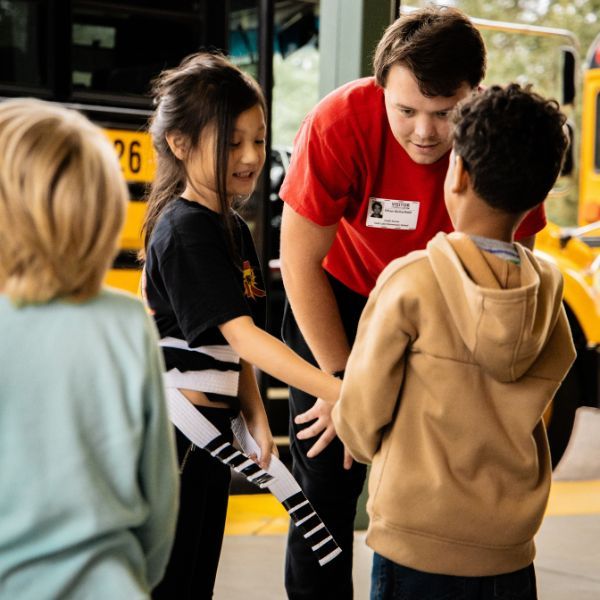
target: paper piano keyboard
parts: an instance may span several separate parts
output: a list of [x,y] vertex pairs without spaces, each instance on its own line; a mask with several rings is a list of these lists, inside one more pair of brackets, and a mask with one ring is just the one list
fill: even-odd
[[[271,458],[272,468],[279,467],[278,477],[289,478],[288,485],[292,484],[293,493],[283,499],[280,489],[271,490],[279,499],[287,511],[293,523],[300,531],[314,553],[320,565],[325,565],[341,553],[340,548],[300,488],[276,456]],[[223,435],[219,435],[210,441],[204,448],[214,457],[231,467],[250,481],[261,488],[269,488],[276,485],[276,478],[264,470],[257,464],[235,448]]]

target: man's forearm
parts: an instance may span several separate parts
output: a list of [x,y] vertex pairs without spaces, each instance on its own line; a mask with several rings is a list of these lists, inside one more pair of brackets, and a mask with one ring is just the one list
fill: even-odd
[[350,348],[341,319],[337,302],[326,274],[320,265],[316,266],[303,264],[291,266],[282,264],[282,274],[286,292],[298,326],[314,357],[321,368],[325,371],[331,373],[343,370],[350,352]]

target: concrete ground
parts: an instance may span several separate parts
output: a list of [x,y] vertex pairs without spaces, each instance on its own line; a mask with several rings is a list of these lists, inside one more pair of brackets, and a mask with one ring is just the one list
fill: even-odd
[[[536,541],[538,552],[535,562],[540,600],[600,600],[600,410],[583,408],[578,411],[575,433],[562,461],[557,467],[548,511]],[[225,539],[214,596],[216,600],[284,600],[283,573],[286,519],[279,512],[269,516],[260,515],[252,535],[234,535],[244,532],[245,523],[228,522],[228,534]],[[357,532],[355,539],[355,560],[354,575],[356,600],[369,599],[370,569],[372,552],[364,543],[364,532]]]

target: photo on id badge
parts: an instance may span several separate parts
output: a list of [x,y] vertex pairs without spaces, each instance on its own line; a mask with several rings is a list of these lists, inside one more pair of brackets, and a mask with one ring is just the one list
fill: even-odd
[[417,226],[420,203],[418,201],[398,200],[370,197],[367,212],[366,225],[369,227],[389,229],[410,230],[415,230]]

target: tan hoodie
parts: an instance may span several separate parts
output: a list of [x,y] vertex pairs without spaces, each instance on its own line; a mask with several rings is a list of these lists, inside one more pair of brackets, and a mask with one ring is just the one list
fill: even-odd
[[367,508],[371,519],[366,543],[378,553],[397,563],[426,572],[465,576],[486,576],[514,571],[531,564],[535,553],[533,538],[541,523],[547,501],[551,477],[548,445],[542,416],[576,356],[562,303],[562,278],[558,270],[519,245],[520,266],[481,251],[466,235],[438,234],[426,248],[391,263],[381,275],[363,313],[346,371],[341,397],[333,412],[337,433],[357,460],[372,464]]

